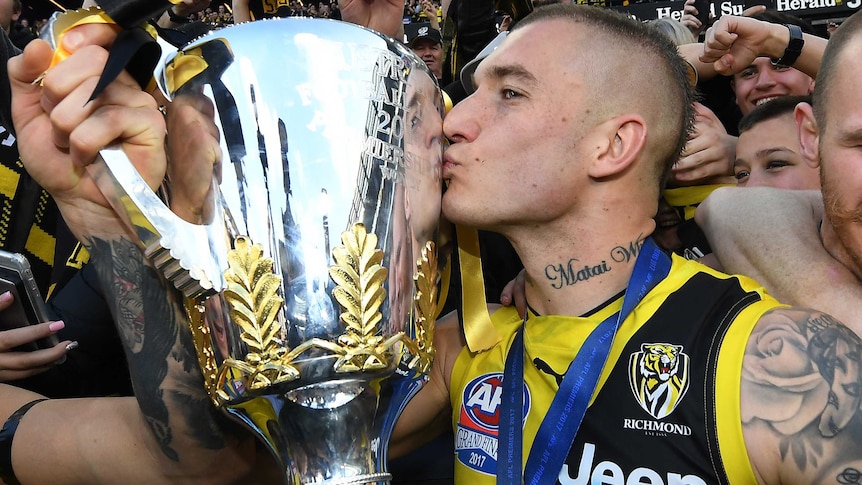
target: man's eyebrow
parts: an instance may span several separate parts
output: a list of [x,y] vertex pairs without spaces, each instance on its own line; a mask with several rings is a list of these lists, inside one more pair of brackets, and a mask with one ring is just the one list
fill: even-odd
[[533,86],[539,83],[536,77],[524,67],[516,64],[511,64],[509,65],[499,65],[493,66],[486,70],[485,77],[492,80],[499,80],[507,78],[514,78],[519,81],[520,81]]
[[854,145],[862,143],[862,128],[855,128],[857,129],[839,130],[837,139],[845,145]]
[[756,152],[756,157],[762,158],[775,153],[789,153],[794,154],[795,152],[791,149],[786,147],[780,146],[782,147],[775,147],[763,149]]

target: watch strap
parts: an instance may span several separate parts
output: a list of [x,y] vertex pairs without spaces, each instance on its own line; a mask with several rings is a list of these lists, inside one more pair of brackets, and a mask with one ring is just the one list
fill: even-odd
[[801,54],[804,45],[804,41],[802,29],[798,25],[790,24],[785,24],[789,31],[790,36],[788,44],[782,56],[778,59],[772,61],[773,64],[791,67],[796,61]]

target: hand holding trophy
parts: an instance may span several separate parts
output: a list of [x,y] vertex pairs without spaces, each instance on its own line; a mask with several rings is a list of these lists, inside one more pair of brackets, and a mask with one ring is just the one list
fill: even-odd
[[[292,18],[240,24],[211,33],[166,56],[156,70],[156,81],[171,104],[167,110],[169,170],[162,198],[151,190],[118,147],[102,150],[103,161],[88,167],[108,201],[138,237],[138,243],[155,267],[184,295],[189,325],[212,402],[257,432],[281,462],[285,483],[376,483],[390,480],[385,470],[387,442],[400,411],[425,380],[434,352],[432,344],[439,268],[435,249],[441,197],[442,99],[432,73],[407,48],[378,33],[350,24],[326,20]],[[213,180],[182,166],[190,150],[212,150]],[[192,109],[199,122],[181,118]]]

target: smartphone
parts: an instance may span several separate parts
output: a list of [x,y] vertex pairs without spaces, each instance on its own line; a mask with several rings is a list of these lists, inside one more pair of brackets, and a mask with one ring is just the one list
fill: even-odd
[[709,23],[710,6],[711,0],[695,0],[693,6],[698,10],[697,18],[702,24],[704,29],[709,26],[708,21]]
[[[0,294],[10,291],[14,298],[12,305],[7,309],[0,311],[0,330],[7,330],[49,321],[46,305],[41,295],[31,270],[29,262],[24,255],[0,250]],[[29,351],[53,347],[60,342],[55,334],[46,338],[35,341],[15,349],[19,351]]]

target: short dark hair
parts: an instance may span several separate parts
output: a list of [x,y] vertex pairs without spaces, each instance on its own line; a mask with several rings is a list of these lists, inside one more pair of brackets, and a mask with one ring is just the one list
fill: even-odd
[[782,96],[770,101],[756,107],[742,118],[738,125],[738,131],[740,134],[752,128],[753,126],[762,122],[777,118],[786,114],[792,114],[797,104],[803,102],[811,104],[811,96],[806,95],[802,96]]
[[[645,24],[612,10],[591,6],[564,3],[545,6],[535,10],[519,22],[512,31],[540,21],[561,19],[586,24],[599,38],[595,39],[597,45],[618,50],[625,60],[640,57],[657,67],[648,74],[661,75],[661,79],[643,79],[655,94],[654,98],[660,100],[661,111],[658,118],[674,122],[672,139],[659,140],[654,146],[658,160],[657,173],[660,184],[664,184],[672,166],[678,159],[693,127],[694,108],[694,89],[689,80],[691,66],[679,55],[676,45],[666,36]],[[594,47],[581,46],[588,50]]]
[[[817,77],[813,94],[813,111],[819,128],[822,132],[826,126],[827,99],[829,95],[830,87],[834,82],[840,59],[842,53],[850,42],[862,29],[862,14],[856,12],[842,23],[830,38],[823,55]],[[854,58],[851,62],[858,62]]]

